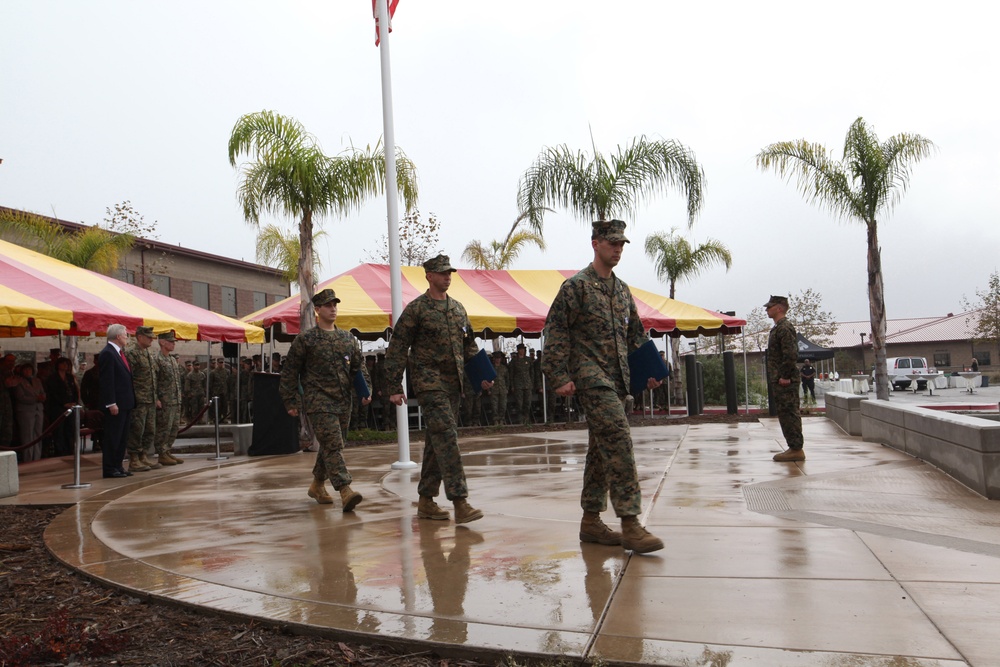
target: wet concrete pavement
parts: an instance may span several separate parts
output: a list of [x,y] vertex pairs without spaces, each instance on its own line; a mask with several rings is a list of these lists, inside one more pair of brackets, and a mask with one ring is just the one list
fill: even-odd
[[97,479],[100,461],[84,479],[94,484],[88,491],[61,490],[67,474],[42,470],[50,461],[21,467],[21,494],[0,503],[77,502],[50,526],[45,541],[59,558],[89,575],[161,598],[312,628],[437,644],[444,652],[482,654],[484,650],[681,666],[991,666],[1000,662],[1000,506],[977,495],[935,469],[894,450],[845,435],[822,416],[804,419],[808,460],[795,464],[770,461],[781,448],[778,421],[764,417],[758,423],[652,426],[633,430],[647,527],[666,542],[665,550],[644,556],[578,541],[579,493],[586,448],[586,431],[462,439],[471,503],[485,512],[485,519],[464,525],[415,518],[417,471],[391,471],[396,445],[348,449],[347,460],[365,500],[353,514],[342,514],[339,504],[319,506],[305,495],[315,454],[208,462],[207,455],[187,455],[185,465],[114,480]]

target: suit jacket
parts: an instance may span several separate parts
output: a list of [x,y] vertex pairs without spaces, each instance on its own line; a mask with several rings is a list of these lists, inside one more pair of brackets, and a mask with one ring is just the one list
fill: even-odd
[[131,410],[136,404],[131,372],[126,366],[120,355],[109,342],[99,355],[99,368],[100,400],[102,408],[111,404],[117,404],[119,410]]

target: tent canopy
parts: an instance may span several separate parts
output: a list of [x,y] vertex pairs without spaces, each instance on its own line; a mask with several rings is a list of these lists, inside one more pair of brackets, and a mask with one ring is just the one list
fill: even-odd
[[806,338],[801,334],[797,332],[798,350],[798,361],[802,362],[808,359],[812,361],[826,360],[834,357],[835,351],[829,348],[823,347],[816,344]]
[[102,334],[113,323],[121,323],[132,333],[137,326],[152,326],[156,334],[173,330],[178,339],[187,340],[264,343],[264,331],[260,328],[58,260],[0,239],[0,337],[54,335],[60,331],[69,335]]
[[[449,293],[466,307],[474,331],[484,338],[508,335],[540,336],[550,306],[564,280],[578,272],[573,270],[461,270],[454,274]],[[361,339],[372,340],[385,337],[391,328],[391,303],[390,266],[377,264],[363,264],[317,285],[316,292],[331,287],[341,300],[337,321],[339,327],[350,330]],[[644,327],[653,336],[707,335],[739,333],[746,321],[681,302],[631,286]],[[269,329],[279,324],[284,334],[293,335],[299,332],[299,294],[245,316],[243,320]],[[427,290],[425,272],[422,267],[402,266],[402,298],[405,305]]]

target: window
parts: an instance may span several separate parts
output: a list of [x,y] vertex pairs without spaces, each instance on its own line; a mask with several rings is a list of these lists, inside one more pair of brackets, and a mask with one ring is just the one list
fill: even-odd
[[976,351],[973,355],[977,361],[980,367],[985,366],[989,366],[991,363],[991,354],[989,350],[983,351]]
[[910,358],[899,358],[896,363],[896,368],[901,369],[910,369]]
[[129,284],[135,285],[135,272],[132,270],[124,269],[120,269],[118,279]]
[[284,300],[286,297],[282,295],[273,295],[273,299],[272,303],[278,303]]
[[193,300],[193,304],[203,309],[210,310],[209,303],[209,287],[207,283],[193,281],[192,284]]
[[222,302],[221,307],[221,311],[223,315],[234,317],[236,316],[236,288],[223,286],[221,289],[221,298]]
[[253,294],[253,311],[256,311],[262,309],[267,305],[266,300],[266,293],[254,291]]
[[934,366],[939,369],[945,367],[951,366],[950,353],[946,351],[934,352]]
[[153,291],[166,296],[170,296],[170,280],[169,276],[153,274],[150,281],[150,287]]

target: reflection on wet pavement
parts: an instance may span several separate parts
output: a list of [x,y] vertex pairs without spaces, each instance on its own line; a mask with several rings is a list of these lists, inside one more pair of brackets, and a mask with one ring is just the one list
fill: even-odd
[[468,526],[415,518],[416,472],[390,470],[396,445],[348,449],[346,458],[365,501],[355,513],[342,513],[339,504],[320,506],[306,496],[314,453],[257,459],[149,479],[142,484],[104,489],[60,516],[45,537],[57,557],[92,575],[160,597],[312,628],[434,643],[436,647],[549,654],[623,662],[687,665],[939,665],[989,665],[1000,652],[1000,639],[988,621],[1000,617],[1000,514],[996,506],[900,452],[845,436],[822,417],[805,419],[809,460],[796,465],[771,462],[781,437],[776,422],[645,427],[633,433],[648,525],[668,543],[664,551],[644,556],[578,541],[579,495],[587,439],[585,431],[487,437],[462,441],[471,499],[486,517]]

